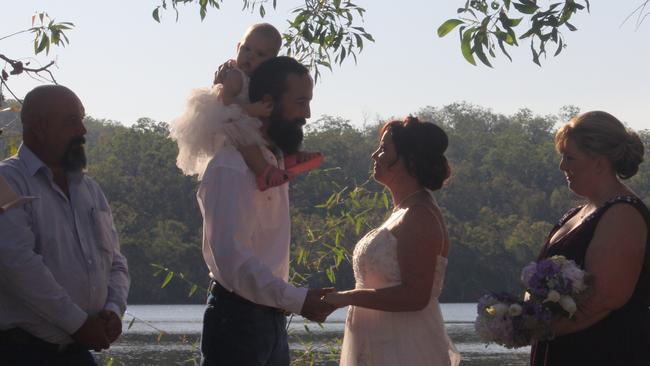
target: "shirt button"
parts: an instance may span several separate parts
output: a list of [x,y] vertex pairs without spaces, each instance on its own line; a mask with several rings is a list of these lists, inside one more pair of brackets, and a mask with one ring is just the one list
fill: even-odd
[[89,260],[87,261],[89,265],[92,264],[92,260]]
[[96,291],[96,287],[94,286],[92,286],[91,289],[93,292]]
[[269,195],[267,198],[268,201],[271,201],[272,199]]

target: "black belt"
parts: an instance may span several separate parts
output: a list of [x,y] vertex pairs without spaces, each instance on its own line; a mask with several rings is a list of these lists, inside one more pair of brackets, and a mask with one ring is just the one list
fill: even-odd
[[19,328],[14,328],[6,330],[0,330],[0,343],[10,345],[32,346],[35,348],[50,352],[58,353],[75,352],[88,349],[87,348],[78,343],[62,344],[56,344],[45,341]]
[[209,288],[209,292],[216,298],[225,297],[245,304],[262,308],[270,311],[279,313],[285,316],[291,315],[291,313],[279,308],[272,307],[258,304],[250,301],[238,295],[234,292],[230,291],[225,288],[218,282],[212,279]]

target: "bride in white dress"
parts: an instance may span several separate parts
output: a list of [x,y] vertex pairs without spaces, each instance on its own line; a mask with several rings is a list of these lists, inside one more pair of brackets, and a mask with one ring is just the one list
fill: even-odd
[[457,366],[460,361],[460,356],[446,333],[438,301],[443,285],[449,247],[447,231],[440,211],[431,193],[440,188],[449,175],[449,169],[444,155],[448,142],[445,132],[432,123],[421,122],[412,116],[403,121],[391,121],[382,128],[380,146],[373,154],[375,180],[387,187],[392,194],[394,205],[393,213],[382,225],[366,234],[356,245],[353,256],[353,266],[356,283],[354,290],[328,293],[323,300],[336,307],[349,306],[341,354],[340,366]]

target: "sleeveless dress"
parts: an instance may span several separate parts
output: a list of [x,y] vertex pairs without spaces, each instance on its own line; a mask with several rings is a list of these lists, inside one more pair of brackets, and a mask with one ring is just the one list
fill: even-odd
[[600,218],[614,204],[630,204],[641,213],[648,228],[648,236],[643,264],[634,292],[627,303],[587,329],[558,337],[553,340],[532,344],[530,362],[531,366],[608,365],[635,366],[650,365],[650,270],[650,212],[641,200],[633,196],[619,196],[609,201],[586,218],[582,223],[552,245],[549,245],[551,238],[555,232],[579,211],[581,207],[574,208],[564,215],[552,230],[540,254],[538,259],[561,255],[573,260],[584,270],[586,252]]
[[177,160],[177,165],[186,174],[190,175],[197,174],[201,177],[208,163],[221,147],[227,144],[238,146],[258,145],[263,146],[265,142],[260,130],[261,123],[259,119],[248,116],[238,104],[246,104],[250,103],[248,94],[249,78],[243,71],[235,67],[231,70],[240,74],[242,81],[242,89],[235,98],[236,103],[225,105],[222,98],[223,88],[222,84],[217,84],[209,88],[202,88],[192,90],[187,100],[183,114],[172,122],[170,128],[170,137],[177,142],[179,149]]
[[[442,290],[448,258],[438,255],[436,261],[436,268],[431,298],[427,306],[420,311],[406,312],[388,312],[353,306],[349,307],[342,346],[340,366],[438,366],[459,365],[460,356],[446,333],[438,299]],[[406,209],[402,209],[393,213],[384,224],[365,235],[356,245],[353,254],[353,268],[357,288],[383,288],[395,286],[402,282],[397,257],[397,240],[386,226],[403,215]]]

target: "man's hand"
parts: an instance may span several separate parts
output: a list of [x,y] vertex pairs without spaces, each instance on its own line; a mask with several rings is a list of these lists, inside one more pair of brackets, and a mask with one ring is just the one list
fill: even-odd
[[326,303],[322,299],[323,295],[336,290],[332,288],[324,288],[322,289],[309,289],[302,308],[300,315],[310,320],[321,323],[324,322],[328,315],[337,308]]
[[87,347],[96,351],[99,351],[103,349],[108,349],[110,344],[105,332],[106,325],[106,321],[95,315],[89,316],[80,328],[72,334],[72,338],[77,342]]
[[112,311],[104,309],[98,313],[98,316],[106,322],[105,332],[109,342],[112,343],[121,335],[122,331],[122,320],[117,314]]
[[236,60],[229,60],[224,63],[218,67],[218,69],[215,73],[213,84],[222,84],[225,79],[226,74],[234,68],[236,64]]

